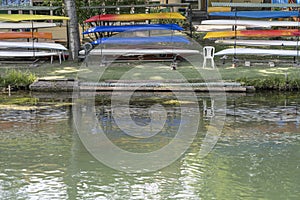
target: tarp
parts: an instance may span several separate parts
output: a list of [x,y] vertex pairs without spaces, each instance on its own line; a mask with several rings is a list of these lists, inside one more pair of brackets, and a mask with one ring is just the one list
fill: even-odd
[[107,14],[97,15],[90,18],[85,21],[86,22],[106,21],[143,21],[147,20],[164,19],[180,19],[182,20],[187,19],[184,16],[179,13],[175,12],[170,12],[166,13],[159,13],[139,14]]
[[[275,4],[289,4],[289,0],[272,0],[272,3]],[[300,0],[294,0],[293,4],[294,3],[295,4],[299,4],[300,2]]]
[[132,25],[114,26],[98,26],[91,28],[84,32],[82,33],[84,34],[88,34],[98,32],[116,32],[135,31],[156,30],[183,30],[183,28],[176,24],[141,24],[137,25]]
[[129,45],[153,43],[162,43],[160,42],[170,43],[174,42],[175,43],[189,43],[190,41],[186,38],[182,36],[153,36],[151,37],[117,37],[101,38],[97,40],[92,42],[93,45],[104,44],[124,44]]
[[[26,6],[30,5],[31,1],[32,0],[3,0],[1,4],[3,6]],[[1,3],[1,0],[0,1]]]
[[21,14],[0,14],[0,21],[9,21],[16,22],[20,21],[35,20],[66,20],[70,19],[68,17],[60,16],[43,15],[39,15]]
[[289,0],[272,0],[272,3],[277,3],[284,4],[288,4],[289,2]]
[[258,18],[256,19],[263,18],[284,18],[295,17],[299,16],[299,12],[297,11],[238,11],[236,12],[213,12],[208,15],[212,16],[231,17],[237,17],[254,18]]

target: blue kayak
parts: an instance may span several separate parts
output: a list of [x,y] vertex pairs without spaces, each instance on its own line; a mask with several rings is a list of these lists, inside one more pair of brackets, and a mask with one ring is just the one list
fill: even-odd
[[229,17],[237,17],[254,18],[282,18],[297,17],[299,16],[299,12],[297,11],[238,11],[234,12],[212,12],[208,15],[212,16]]
[[187,44],[191,42],[186,38],[182,36],[153,36],[151,37],[115,37],[101,38],[92,42],[91,44],[95,45],[102,44],[122,44],[131,45],[140,44],[155,43],[159,43],[163,42],[168,43],[185,43]]
[[183,28],[176,24],[138,24],[136,25],[131,25],[113,26],[97,26],[89,29],[84,32],[83,33],[83,34],[87,34],[99,32],[117,32],[134,31],[138,31],[157,30],[177,30],[179,31],[184,30]]

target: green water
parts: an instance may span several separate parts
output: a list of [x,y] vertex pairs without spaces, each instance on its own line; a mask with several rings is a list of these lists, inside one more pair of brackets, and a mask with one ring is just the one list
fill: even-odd
[[[286,94],[258,93],[249,95],[241,94],[228,95],[227,100],[227,112],[226,121],[222,134],[213,150],[204,158],[199,157],[199,149],[205,135],[204,133],[209,121],[213,117],[210,108],[205,114],[200,100],[201,127],[193,143],[183,156],[170,165],[158,171],[146,173],[126,173],[109,168],[91,156],[81,142],[74,128],[72,106],[64,103],[70,102],[69,96],[64,99],[26,94],[25,97],[36,99],[30,105],[10,107],[2,105],[0,112],[0,192],[1,199],[300,199],[300,116],[299,112],[300,98],[300,93]],[[114,143],[132,151],[143,149],[143,145],[120,134],[115,127],[114,121],[110,118],[109,105],[106,98],[100,96],[96,108],[100,124]],[[165,105],[169,111],[170,121],[166,126],[159,140],[153,139],[155,145],[144,144],[146,149],[159,148],[167,143],[169,138],[173,137],[180,120],[179,108],[175,105]],[[139,100],[132,102],[133,116],[139,123],[147,123],[148,118],[144,111],[148,107],[143,104],[143,96]],[[151,104],[151,100],[148,94],[147,103]],[[200,94],[199,99],[203,99]]]

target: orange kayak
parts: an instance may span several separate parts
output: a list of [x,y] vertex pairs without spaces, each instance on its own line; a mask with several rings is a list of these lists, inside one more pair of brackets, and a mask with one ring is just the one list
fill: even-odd
[[48,32],[0,32],[0,39],[21,39],[19,38],[27,39],[31,38],[46,39],[52,39],[52,33]]

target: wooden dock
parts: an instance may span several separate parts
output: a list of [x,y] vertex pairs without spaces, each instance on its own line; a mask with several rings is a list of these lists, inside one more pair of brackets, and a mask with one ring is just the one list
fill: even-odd
[[109,82],[101,82],[97,83],[93,82],[81,82],[74,79],[55,79],[51,80],[43,79],[38,79],[37,81],[30,85],[30,90],[35,91],[44,91],[51,92],[55,91],[57,92],[62,91],[62,92],[75,90],[82,91],[95,91],[100,92],[113,91],[124,92],[128,91],[153,92],[155,91],[160,92],[168,92],[172,91],[181,92],[192,92],[190,91],[199,92],[251,92],[255,90],[255,88],[250,86],[243,86],[239,83],[231,82],[223,83],[225,82],[203,83],[188,83],[177,80],[171,81],[172,80],[162,81],[145,80],[129,81],[122,81],[112,80]]

